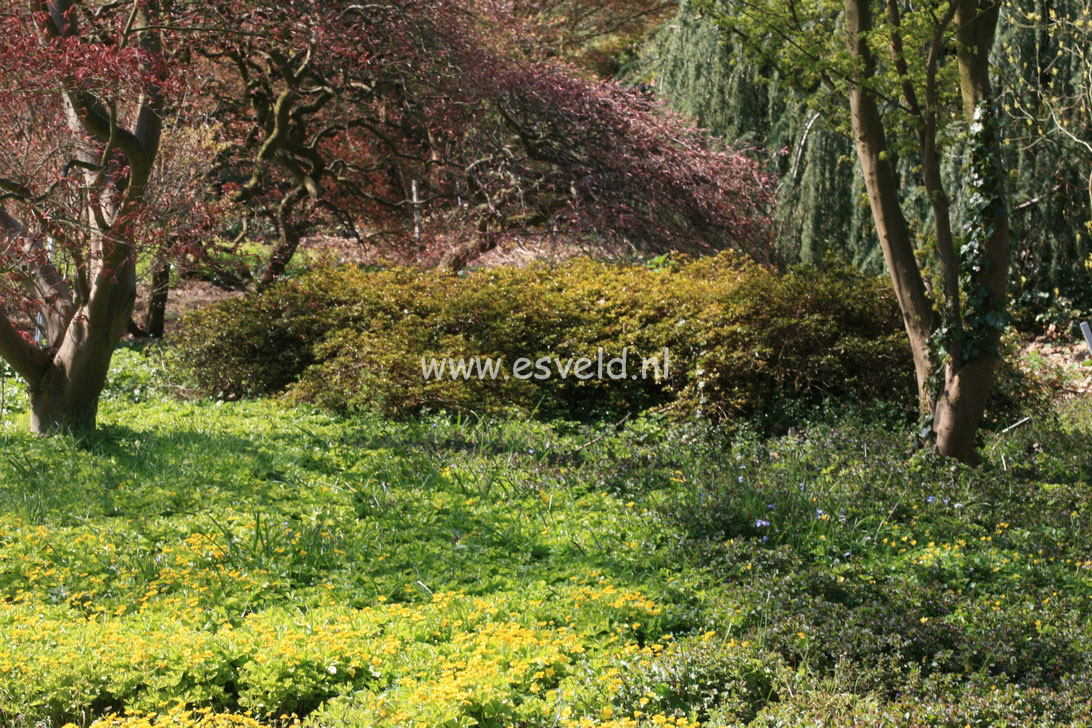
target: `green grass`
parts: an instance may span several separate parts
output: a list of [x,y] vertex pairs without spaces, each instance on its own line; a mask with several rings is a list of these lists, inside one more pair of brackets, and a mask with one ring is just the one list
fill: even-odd
[[174,401],[157,392],[154,358],[122,348],[93,437],[39,439],[26,433],[25,403],[10,380],[6,383],[0,454],[0,726],[88,725],[104,714],[186,707],[252,715],[265,725],[300,719],[312,726],[431,725],[677,725],[1024,725],[1089,724],[1092,592],[1092,405],[1077,401],[984,443],[987,465],[974,471],[918,449],[904,424],[881,411],[811,413],[794,434],[773,439],[642,418],[619,430],[566,423],[461,419],[440,414],[404,422],[341,416],[269,402]]

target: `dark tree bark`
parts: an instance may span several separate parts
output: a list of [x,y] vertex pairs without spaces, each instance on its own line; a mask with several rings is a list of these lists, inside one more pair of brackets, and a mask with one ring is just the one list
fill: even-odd
[[169,262],[159,259],[153,267],[151,277],[151,285],[144,324],[145,335],[154,338],[161,338],[164,333],[166,307],[168,299],[171,267]]
[[[946,366],[944,390],[937,404],[934,422],[938,450],[943,454],[971,463],[980,460],[975,448],[975,434],[984,412],[997,367],[1001,330],[991,330],[979,355],[969,360],[951,359]],[[958,46],[957,58],[965,120],[971,124],[980,105],[992,103],[993,95],[989,75],[989,53],[993,43],[1001,5],[991,0],[956,0],[955,11]],[[1008,204],[995,204],[990,227],[993,231],[984,244],[984,269],[974,277],[988,289],[990,295],[984,305],[987,310],[1004,311],[1009,260],[1009,231]],[[990,134],[989,164],[996,179],[1004,180],[1000,140],[996,134]]]
[[298,205],[307,198],[307,190],[302,186],[294,189],[283,198],[277,209],[276,218],[278,233],[278,241],[274,246],[268,263],[261,272],[257,281],[257,288],[261,289],[269,286],[281,276],[294,256],[302,237],[302,224],[295,219],[295,211]]

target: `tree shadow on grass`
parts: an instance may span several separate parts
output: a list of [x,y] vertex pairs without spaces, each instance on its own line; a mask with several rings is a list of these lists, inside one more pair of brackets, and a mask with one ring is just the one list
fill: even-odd
[[285,470],[286,453],[246,438],[224,432],[206,432],[185,428],[139,430],[126,425],[107,424],[87,435],[41,438],[20,434],[3,437],[7,442],[0,457],[0,513],[9,513],[31,523],[101,516],[143,516],[166,515],[240,503],[274,495],[277,489],[296,484]]

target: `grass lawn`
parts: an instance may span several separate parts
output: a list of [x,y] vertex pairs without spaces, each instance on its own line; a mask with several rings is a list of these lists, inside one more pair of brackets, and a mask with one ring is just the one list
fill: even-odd
[[765,439],[742,428],[728,435],[644,417],[622,428],[432,416],[406,422],[331,414],[269,402],[172,401],[151,389],[152,371],[139,352],[122,349],[93,440],[38,439],[27,432],[24,401],[7,382],[0,453],[0,726],[360,726],[913,725],[960,726],[1088,724],[1092,719],[1092,401],[1076,400],[984,443],[985,466],[974,471],[916,448],[908,426],[882,411],[813,413],[795,434]]

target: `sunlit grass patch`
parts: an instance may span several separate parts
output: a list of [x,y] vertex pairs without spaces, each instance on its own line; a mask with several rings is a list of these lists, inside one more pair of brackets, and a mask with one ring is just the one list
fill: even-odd
[[988,724],[1008,713],[1045,725],[1081,722],[1092,700],[1085,674],[1092,668],[1092,498],[1088,406],[1078,402],[984,443],[987,465],[975,471],[937,458],[914,443],[897,419],[866,411],[801,415],[801,428],[778,438],[643,417],[621,427],[469,418],[439,414],[403,422],[341,416],[268,402],[175,401],[122,388],[102,404],[102,430],[91,438],[36,438],[18,427],[18,408],[8,411],[0,459],[0,726],[128,728],[443,726],[592,726],[769,725],[820,720],[881,722],[895,715],[949,714],[947,725]]

